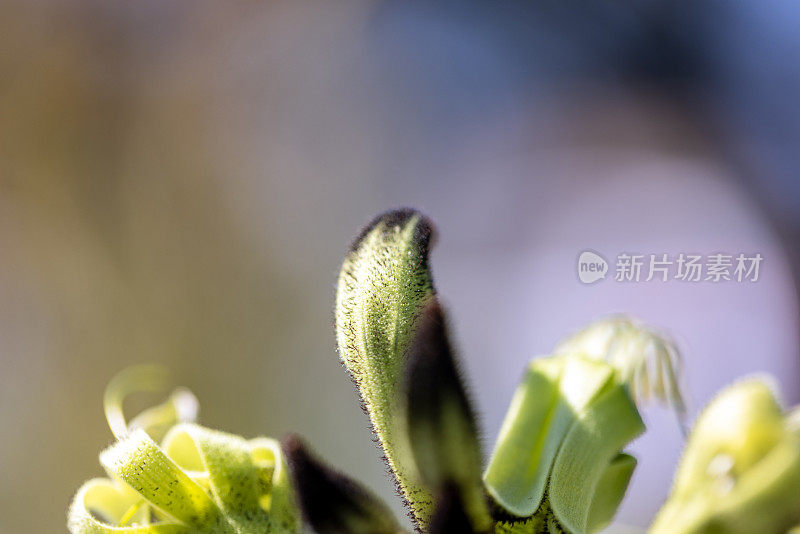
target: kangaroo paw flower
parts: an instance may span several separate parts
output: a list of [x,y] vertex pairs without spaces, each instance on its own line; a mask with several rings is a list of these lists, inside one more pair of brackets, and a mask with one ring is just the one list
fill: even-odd
[[[136,383],[149,390],[163,384],[163,371],[150,365],[125,370],[111,382],[105,394],[105,408],[109,423],[118,441],[100,454],[100,462],[110,478],[90,480],[80,488],[69,510],[68,525],[71,534],[133,533],[138,534],[247,534],[256,532],[286,534],[299,532],[299,518],[285,463],[277,442],[263,437],[250,440],[205,428],[185,421],[194,418],[197,412],[196,399],[186,390],[177,390],[164,404],[150,409],[126,424],[121,407],[125,395],[136,390]],[[166,433],[160,446],[151,436],[160,436]]]
[[[627,487],[630,473],[616,471],[620,450],[630,441],[644,431],[644,425],[624,383],[615,369],[606,363],[578,356],[560,356],[534,360],[514,397],[484,477],[487,491],[503,509],[513,516],[522,518],[551,513],[567,531],[577,533],[593,532],[608,522]],[[547,506],[541,507],[547,494]]]
[[793,416],[785,416],[768,383],[759,379],[746,379],[722,391],[707,407],[696,422],[678,469],[671,494],[652,525],[650,534],[699,534],[709,532],[732,534],[760,533],[765,534],[783,534],[800,523],[800,437],[797,433]]
[[336,297],[336,330],[340,358],[357,386],[365,408],[392,472],[418,522],[424,522],[432,512],[433,495],[415,476],[414,462],[409,446],[403,419],[399,414],[397,403],[405,366],[405,354],[413,338],[414,326],[422,306],[434,293],[431,276],[428,267],[428,255],[433,233],[432,222],[414,210],[397,210],[380,216],[364,229],[347,254],[340,273]]
[[645,430],[634,399],[643,400],[651,394],[673,405],[679,413],[683,412],[683,400],[678,387],[678,353],[672,344],[645,326],[625,319],[614,319],[595,323],[559,345],[550,358],[534,359],[514,396],[483,478],[487,491],[501,510],[515,520],[504,519],[502,532],[525,532],[536,528],[577,533],[596,532],[610,523],[624,495],[637,461],[621,450]]

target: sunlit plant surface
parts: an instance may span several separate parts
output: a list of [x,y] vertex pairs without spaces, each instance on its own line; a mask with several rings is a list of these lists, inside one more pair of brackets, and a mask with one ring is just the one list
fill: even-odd
[[[478,441],[478,425],[448,336],[445,311],[437,298],[428,263],[434,231],[431,222],[415,210],[398,210],[379,216],[361,232],[345,256],[336,294],[336,326],[340,358],[356,386],[373,429],[416,531],[432,533],[592,533],[609,526],[624,496],[637,462],[624,448],[645,430],[639,408],[650,396],[672,406],[683,426],[686,411],[680,390],[679,354],[669,339],[639,322],[620,317],[599,321],[560,343],[549,356],[533,359],[524,374],[487,462]],[[188,390],[177,389],[165,402],[126,422],[121,402],[131,391],[163,387],[163,371],[146,366],[128,369],[110,383],[104,399],[107,419],[117,441],[99,456],[108,477],[90,480],[80,488],[69,510],[68,526],[72,533],[135,533],[144,534],[217,533],[256,534],[301,532],[304,523],[318,533],[396,534],[405,530],[386,504],[356,481],[326,465],[298,436],[288,436],[280,443],[268,438],[246,439],[196,425],[197,401]],[[800,409],[784,413],[767,378],[748,378],[724,390],[699,416],[688,438],[670,496],[649,530],[653,534],[800,534]]]

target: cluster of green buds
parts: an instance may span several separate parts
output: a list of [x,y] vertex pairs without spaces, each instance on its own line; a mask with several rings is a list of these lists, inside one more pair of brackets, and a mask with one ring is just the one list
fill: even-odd
[[[620,317],[600,322],[566,340],[549,357],[533,359],[515,395],[486,469],[479,446],[477,424],[447,334],[443,310],[436,297],[429,267],[429,253],[435,230],[429,220],[411,209],[384,214],[367,226],[348,252],[339,278],[336,305],[336,324],[340,357],[355,382],[390,469],[411,511],[416,529],[427,532],[457,532],[447,521],[469,526],[461,532],[566,532],[581,534],[598,531],[611,521],[625,493],[637,460],[622,450],[645,429],[634,399],[654,394],[684,412],[677,380],[678,353],[669,341],[644,326]],[[350,532],[373,532],[377,530],[349,528]]]
[[68,528],[74,534],[251,534],[294,533],[300,531],[300,519],[287,467],[279,443],[269,438],[246,439],[237,436],[208,429],[194,423],[198,410],[197,399],[186,389],[176,389],[163,404],[148,409],[127,423],[122,410],[123,399],[133,391],[162,389],[166,381],[166,371],[156,366],[139,366],[125,370],[112,380],[106,390],[104,401],[107,420],[118,441],[100,454],[100,462],[109,477],[89,480],[78,491],[68,512]]
[[[679,385],[681,359],[668,337],[632,319],[617,317],[599,321],[565,339],[547,356],[532,359],[513,398],[490,457],[484,463],[476,417],[449,338],[445,313],[435,293],[428,262],[435,231],[430,221],[415,210],[397,210],[376,218],[357,238],[344,259],[336,294],[336,332],[340,358],[357,388],[376,437],[417,533],[590,534],[609,526],[624,497],[637,462],[625,448],[646,429],[638,408],[651,397],[673,408],[685,433],[686,408]],[[175,390],[167,401],[126,422],[121,403],[134,390],[163,388],[164,372],[145,365],[125,371],[111,382],[104,397],[106,416],[117,441],[99,456],[109,478],[90,480],[79,491],[70,508],[68,524],[72,534],[263,534],[300,532],[304,521],[319,534],[398,534],[405,531],[388,506],[362,484],[325,464],[299,437],[290,435],[280,443],[263,437],[250,440],[197,426],[197,399],[185,389]],[[712,401],[694,424],[669,497],[650,530],[650,534],[800,534],[800,409],[784,412],[767,380],[754,378],[732,385]]]
[[[486,468],[482,466],[476,423],[447,335],[443,311],[436,298],[429,266],[429,254],[434,232],[431,222],[411,209],[381,215],[361,233],[346,256],[338,284],[336,320],[340,356],[359,391],[375,433],[417,529],[426,532],[587,533],[600,531],[611,522],[626,492],[637,461],[623,449],[645,429],[638,408],[652,396],[674,409],[684,434],[686,409],[679,385],[681,361],[674,344],[666,336],[641,323],[621,317],[602,320],[567,338],[548,356],[532,360],[513,399]],[[651,534],[784,534],[800,521],[800,408],[785,415],[765,381],[753,379],[731,387],[709,406],[695,424],[677,475],[673,492],[651,528]],[[394,523],[386,531],[371,527],[344,529],[349,532],[397,532]]]

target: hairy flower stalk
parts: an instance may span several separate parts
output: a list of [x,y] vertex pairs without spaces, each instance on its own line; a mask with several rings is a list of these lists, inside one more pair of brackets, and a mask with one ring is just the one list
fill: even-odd
[[[188,421],[197,415],[196,399],[186,390],[176,390],[164,404],[151,408],[126,424],[121,405],[126,395],[139,389],[152,390],[164,385],[164,371],[152,366],[140,366],[125,371],[111,381],[105,395],[105,409],[110,426],[118,441],[100,454],[100,462],[110,477],[90,480],[78,491],[68,513],[68,527],[73,534],[131,533],[138,534],[219,534],[294,533],[299,531],[300,525],[287,469],[278,443],[265,437],[249,440],[205,428]],[[153,439],[164,435],[160,447]]]
[[431,515],[434,499],[430,490],[420,481],[408,441],[404,420],[399,414],[397,402],[405,365],[405,354],[412,340],[414,323],[422,306],[435,293],[428,267],[428,257],[433,231],[432,222],[413,210],[400,210],[381,215],[365,228],[353,244],[344,261],[339,278],[336,297],[336,326],[339,355],[356,385],[394,476],[417,521],[424,524]]

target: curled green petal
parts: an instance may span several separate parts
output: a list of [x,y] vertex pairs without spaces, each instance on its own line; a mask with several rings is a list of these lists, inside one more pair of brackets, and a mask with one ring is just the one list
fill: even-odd
[[156,392],[166,388],[169,374],[163,366],[147,364],[128,367],[116,375],[109,383],[104,392],[103,404],[107,421],[115,437],[122,438],[132,430],[139,428],[143,429],[155,440],[160,440],[173,425],[183,422],[194,422],[197,417],[199,404],[195,396],[185,388],[177,388],[166,401],[160,405],[147,409],[127,424],[122,405],[128,395],[138,392]]
[[489,494],[509,513],[520,518],[532,516],[541,505],[557,454],[570,430],[578,424],[587,407],[614,377],[614,369],[606,364],[583,358],[556,357],[539,359],[532,362],[513,399],[496,444],[495,449],[484,475],[484,481]]
[[[164,370],[151,366],[140,366],[123,372],[114,379],[106,392],[105,404],[110,426],[118,435],[118,441],[100,455],[100,461],[110,478],[90,480],[80,489],[70,508],[68,526],[73,534],[116,532],[131,532],[143,534],[247,534],[257,532],[265,534],[292,534],[300,531],[301,525],[284,458],[277,442],[266,437],[249,440],[189,423],[175,424],[184,419],[193,419],[197,412],[196,398],[187,390],[179,389],[163,404],[147,410],[126,424],[122,411],[122,402],[128,393],[143,389],[156,389],[164,385]],[[161,447],[150,436],[160,435],[168,430]]]
[[[266,438],[258,438],[248,441],[236,436],[211,430],[192,424],[183,424],[173,428],[165,438],[163,449],[157,446],[142,429],[135,430],[101,454],[101,462],[114,479],[98,479],[90,482],[80,491],[73,504],[69,523],[72,533],[103,532],[127,532],[126,527],[139,526],[143,532],[175,532],[246,534],[252,532],[283,534],[295,533],[300,530],[299,515],[283,457],[277,442]],[[98,523],[97,516],[106,519]],[[162,518],[157,522],[150,522],[154,518]]]
[[422,522],[430,513],[431,493],[417,480],[402,417],[398,417],[396,404],[405,363],[405,353],[412,339],[414,324],[422,306],[434,293],[431,277],[428,268],[428,256],[433,230],[432,223],[418,212],[411,210],[400,210],[384,214],[368,225],[357,239],[346,256],[339,276],[336,299],[336,326],[339,355],[357,386],[375,432],[384,450],[388,463],[417,519]]
[[607,363],[578,356],[562,356],[533,360],[513,399],[484,476],[486,489],[498,505],[509,514],[520,518],[545,517],[552,511],[556,521],[572,533],[592,532],[595,526],[590,516],[597,488],[611,461],[627,443],[643,431],[644,426],[624,384],[620,381],[617,370]]
[[165,402],[144,411],[132,419],[128,425],[129,430],[141,428],[156,441],[160,441],[172,427],[180,423],[196,422],[199,410],[199,402],[192,392],[184,388],[176,388]]
[[589,514],[589,531],[594,532],[599,531],[609,525],[624,497],[637,463],[634,457],[624,453],[619,453],[607,466],[596,487]]
[[93,479],[88,481],[80,488],[71,505],[68,515],[68,527],[70,531],[88,534],[190,534],[191,528],[177,522],[165,522],[151,523],[151,514],[148,506],[142,506],[143,498],[124,483],[107,479]]
[[644,425],[635,406],[626,389],[619,383],[613,382],[580,413],[564,439],[553,466],[549,486],[549,498],[554,513],[560,523],[570,532],[582,534],[594,531],[590,516],[598,486],[608,467],[609,463],[625,445],[644,431]]
[[175,426],[165,438],[163,447],[167,455],[194,479],[199,478],[207,482],[211,495],[218,507],[223,511],[227,521],[235,523],[240,530],[249,531],[263,529],[266,524],[270,526],[270,533],[296,532],[299,527],[299,517],[285,470],[285,462],[276,441],[264,438],[248,441],[240,437],[191,424]]
[[110,428],[115,437],[120,438],[127,435],[129,429],[124,415],[123,404],[126,397],[132,393],[143,391],[159,391],[166,387],[168,372],[163,366],[146,364],[127,368],[114,376],[105,389],[103,400],[104,412]]
[[651,527],[651,534],[699,534],[712,531],[733,534],[759,532],[765,534],[783,534],[800,522],[800,441],[791,421],[786,419],[768,383],[758,379],[747,379],[727,388],[712,401],[697,420],[678,469],[672,493]]
[[522,382],[516,391],[501,429],[491,458],[484,475],[484,481],[488,492],[501,507],[511,515],[523,518],[533,515],[540,506],[545,493],[549,472],[562,438],[571,423],[570,412],[560,394],[559,383],[563,369],[563,360],[539,359],[531,363]]
[[260,502],[261,506],[269,512],[270,533],[278,534],[299,532],[301,525],[300,514],[286,458],[278,441],[270,438],[261,437],[253,439],[248,442],[252,459],[257,469],[258,476],[262,485]]
[[238,524],[251,529],[265,524],[268,516],[266,511],[260,507],[259,499],[260,495],[259,483],[247,441],[240,437],[203,428],[196,425],[181,425],[172,429],[165,439],[163,448],[171,458],[185,458],[194,464],[195,458],[199,458],[208,477],[212,497],[219,508],[228,516],[233,516]]
[[203,489],[199,486],[172,460],[161,450],[143,430],[139,429],[114,444],[100,455],[101,464],[125,482],[161,511],[183,523],[204,530],[212,529],[221,523],[220,510]]

